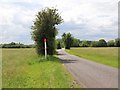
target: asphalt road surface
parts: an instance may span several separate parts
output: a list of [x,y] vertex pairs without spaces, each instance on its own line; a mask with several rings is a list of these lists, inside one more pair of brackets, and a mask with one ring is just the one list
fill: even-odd
[[62,49],[58,50],[58,56],[64,65],[77,81],[83,88],[118,88],[118,69],[116,68],[111,67],[101,64],[93,62],[89,60],[78,57],[67,53]]

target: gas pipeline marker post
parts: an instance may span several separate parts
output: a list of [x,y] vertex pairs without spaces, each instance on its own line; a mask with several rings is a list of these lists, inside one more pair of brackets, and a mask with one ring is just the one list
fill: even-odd
[[44,38],[44,42],[45,50],[45,60],[47,56],[47,49],[46,42],[46,38]]

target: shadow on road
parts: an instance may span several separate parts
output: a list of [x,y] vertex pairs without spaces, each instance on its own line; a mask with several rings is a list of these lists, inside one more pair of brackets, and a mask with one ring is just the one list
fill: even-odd
[[76,63],[77,60],[73,60],[67,59],[60,59],[62,63]]
[[56,54],[59,55],[64,55],[66,54],[58,53]]

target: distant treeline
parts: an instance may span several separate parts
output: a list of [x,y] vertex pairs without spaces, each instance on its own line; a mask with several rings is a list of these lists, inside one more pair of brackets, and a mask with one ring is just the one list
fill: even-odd
[[0,44],[0,47],[3,48],[34,48],[36,46],[34,44],[28,45],[27,45],[20,43],[10,42],[12,43],[4,44]]
[[[105,41],[104,39],[101,39],[97,41],[91,41],[85,40],[79,41],[81,40],[73,37],[72,36],[72,41],[70,47],[120,47],[120,38],[118,38],[114,40]],[[10,42],[12,43],[4,44],[0,44],[0,48],[35,48],[35,44],[27,45],[20,43]],[[57,39],[56,41],[57,45],[56,49],[57,47],[57,49],[64,48],[65,47],[64,43],[62,39]]]
[[[80,39],[75,39],[77,38],[72,37],[72,43],[70,47],[120,47],[120,38],[119,38],[112,40],[106,41],[103,39],[101,39],[97,41],[92,41],[84,40],[80,41]],[[63,40],[64,39],[57,39],[57,48],[59,49],[65,47]]]
[[[88,41],[86,40],[80,41],[79,46],[82,47],[120,47],[120,38],[116,38],[118,39],[106,41],[103,39],[101,39],[97,41]],[[72,47],[72,46],[71,45],[71,47]],[[74,46],[73,45],[73,47],[74,47]]]

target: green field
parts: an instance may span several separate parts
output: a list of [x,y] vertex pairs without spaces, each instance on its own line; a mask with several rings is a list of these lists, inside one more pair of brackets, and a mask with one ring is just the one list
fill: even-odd
[[77,84],[73,84],[74,80],[73,78],[67,71],[62,64],[63,63],[60,63],[59,59],[53,56],[48,56],[48,58],[46,61],[43,56],[40,56],[38,57],[35,51],[35,49],[2,49],[2,55],[3,53],[2,60],[2,71],[3,69],[2,76],[2,87],[5,88],[66,88],[75,87],[79,87],[79,85]]
[[117,68],[118,68],[118,48],[117,47],[113,47],[109,48],[111,47],[99,48],[92,48],[88,47],[90,48],[71,48],[70,50],[66,50],[68,53],[76,55],[80,57],[88,59],[96,62],[111,66]]

